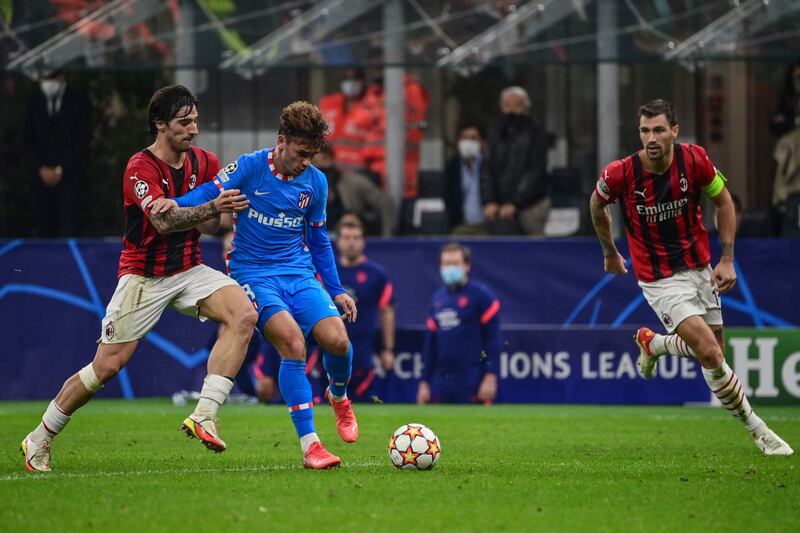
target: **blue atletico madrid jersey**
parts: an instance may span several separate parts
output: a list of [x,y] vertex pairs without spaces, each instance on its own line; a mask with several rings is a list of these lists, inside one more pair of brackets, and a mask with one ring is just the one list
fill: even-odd
[[289,179],[278,172],[272,163],[272,147],[243,155],[219,171],[213,182],[177,200],[180,207],[199,205],[216,197],[221,190],[239,189],[250,202],[249,208],[234,215],[234,233],[233,248],[229,255],[228,267],[234,278],[250,274],[265,275],[296,274],[315,270],[309,250],[304,239],[306,224],[321,227],[325,224],[328,190],[326,176],[312,165],[297,177]]

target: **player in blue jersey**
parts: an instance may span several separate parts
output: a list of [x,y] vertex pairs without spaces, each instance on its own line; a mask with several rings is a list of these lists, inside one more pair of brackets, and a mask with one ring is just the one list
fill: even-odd
[[[375,392],[375,366],[373,360],[374,353],[378,350],[381,366],[385,372],[390,372],[394,365],[395,321],[393,286],[382,266],[364,255],[365,244],[363,224],[354,214],[345,214],[336,229],[336,243],[340,278],[344,287],[357,303],[359,311],[359,321],[347,324],[348,333],[354,348],[353,372],[350,386],[351,394],[354,400],[369,400]],[[378,332],[382,343],[378,345]]]
[[278,384],[301,442],[305,468],[333,468],[341,461],[323,447],[314,429],[312,394],[309,382],[305,374],[306,338],[310,333],[323,351],[323,365],[330,380],[326,395],[334,410],[338,434],[348,443],[358,439],[358,426],[346,390],[350,378],[353,353],[343,319],[353,322],[357,314],[356,304],[341,286],[330,241],[325,226],[328,191],[326,176],[312,166],[310,160],[325,142],[328,126],[316,106],[305,102],[296,102],[284,108],[281,114],[276,146],[243,155],[222,169],[214,180],[175,200],[159,202],[153,209],[168,210],[177,205],[181,207],[199,205],[218,195],[221,190],[238,190],[249,199],[250,207],[234,216],[234,240],[228,263],[229,274],[242,286],[258,311],[258,328],[281,356]]
[[440,256],[440,272],[445,285],[434,293],[427,323],[428,329],[423,349],[423,375],[418,388],[417,401],[422,404],[430,402],[458,403],[475,402],[492,403],[497,393],[496,369],[502,347],[499,313],[500,304],[491,290],[482,283],[469,279],[471,256],[470,249],[456,243],[450,243],[443,247]]

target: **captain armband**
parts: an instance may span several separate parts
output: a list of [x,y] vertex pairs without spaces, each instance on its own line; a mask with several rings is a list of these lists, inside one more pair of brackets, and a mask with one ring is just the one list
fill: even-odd
[[716,173],[712,181],[706,186],[702,188],[703,192],[710,198],[714,198],[721,193],[725,186],[727,180],[720,170],[715,168]]

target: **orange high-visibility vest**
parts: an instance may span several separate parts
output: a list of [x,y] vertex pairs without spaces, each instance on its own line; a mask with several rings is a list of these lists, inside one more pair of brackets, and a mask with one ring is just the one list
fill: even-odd
[[367,165],[367,153],[366,144],[367,132],[374,127],[373,124],[378,118],[377,112],[363,98],[358,101],[348,103],[346,96],[342,92],[324,96],[320,101],[318,106],[324,118],[330,125],[330,133],[327,139],[333,148],[335,161],[343,171],[363,171]]
[[[423,129],[425,117],[429,103],[429,94],[422,84],[411,75],[406,74],[404,80],[405,120],[406,130],[405,169],[403,198],[417,198],[417,182],[420,154],[420,146],[423,136]],[[385,149],[386,117],[383,92],[379,86],[373,85],[368,89],[365,99],[373,104],[379,111],[379,116],[375,123],[375,127],[368,131],[366,140],[368,161],[370,170],[381,176],[382,189],[386,190],[386,154]]]

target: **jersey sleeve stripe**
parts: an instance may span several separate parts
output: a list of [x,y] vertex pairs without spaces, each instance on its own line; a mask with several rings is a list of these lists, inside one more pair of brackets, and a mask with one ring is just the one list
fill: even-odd
[[319,228],[324,226],[326,222],[326,220],[322,220],[321,222],[310,222],[308,223],[312,226],[311,227]]
[[383,291],[379,300],[378,305],[379,309],[382,309],[386,307],[391,303],[391,299],[393,294],[393,285],[391,282],[387,282],[384,287]]
[[497,314],[499,312],[500,306],[499,300],[495,299],[486,311],[482,315],[480,319],[481,324],[485,325],[493,319]]
[[432,331],[436,331],[437,327],[436,323],[433,319],[429,317],[426,323],[428,330]]
[[221,191],[225,189],[224,188],[223,186],[217,178],[215,177],[213,180],[213,182],[217,188]]

